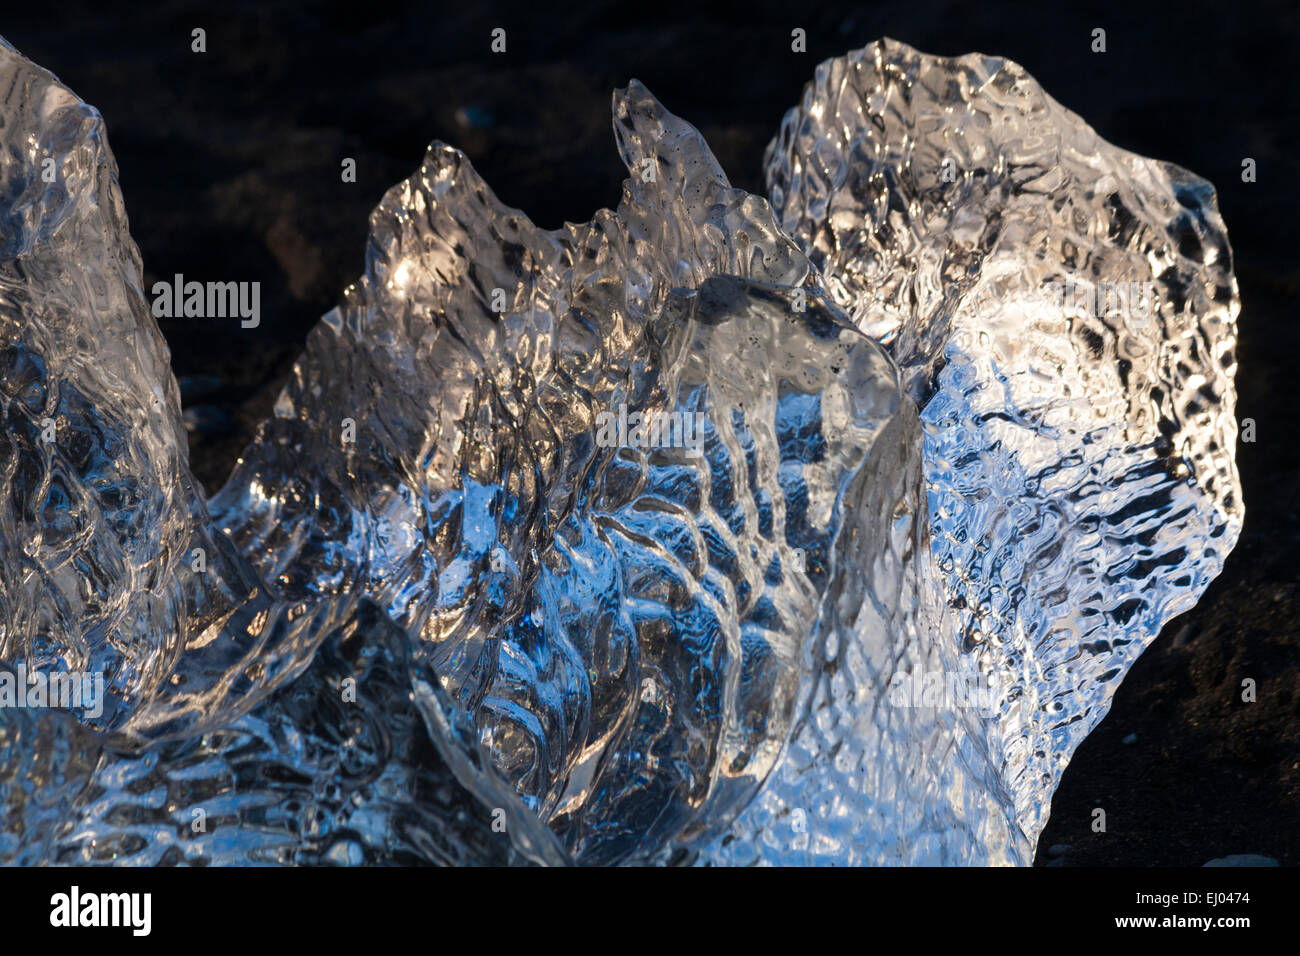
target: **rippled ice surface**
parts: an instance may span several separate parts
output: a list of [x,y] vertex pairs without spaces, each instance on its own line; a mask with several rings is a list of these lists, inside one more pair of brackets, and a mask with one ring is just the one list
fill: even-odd
[[[0,690],[17,669],[105,674],[102,714],[0,706],[0,860],[11,862],[401,862],[1028,863],[1062,769],[1160,624],[1193,604],[1235,543],[1243,508],[1233,459],[1236,286],[1211,187],[1182,170],[1107,145],[1011,62],[980,56],[943,60],[888,40],[822,65],[767,152],[771,202],[732,188],[700,135],[635,83],[613,96],[614,132],[629,175],[619,207],[549,232],[499,202],[459,151],[434,143],[416,174],[390,191],[373,215],[364,275],[314,330],[283,394],[225,486],[209,503],[188,471],[178,392],[146,301],[101,118],[55,80],[5,45],[0,51],[4,162],[0,169],[0,468]],[[602,438],[607,416],[699,423],[698,435],[673,445]],[[938,674],[993,688],[981,701],[899,699],[899,684]]]

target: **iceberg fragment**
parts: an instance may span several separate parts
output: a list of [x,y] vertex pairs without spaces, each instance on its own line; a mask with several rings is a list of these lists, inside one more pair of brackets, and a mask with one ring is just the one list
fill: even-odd
[[1018,825],[1034,841],[1046,820],[1050,797],[1075,747],[1100,720],[1126,671],[1169,619],[1191,607],[1222,567],[1240,532],[1243,508],[1235,458],[1235,324],[1239,303],[1227,237],[1210,184],[1171,164],[1145,159],[1107,143],[1010,60],[973,55],[952,59],[926,55],[894,40],[823,63],[767,151],[767,181],[781,224],[821,271],[828,293],[865,332],[886,343],[922,413],[933,554],[954,619],[946,639],[1001,685],[999,774],[1013,795]]
[[[548,234],[497,203],[460,153],[435,145],[417,176],[391,191],[374,215],[366,276],[315,332],[276,410],[212,507],[232,539],[294,596],[306,598],[360,588],[416,636],[416,655],[473,718],[495,769],[555,829],[578,860],[608,862],[655,854],[689,833],[717,831],[749,799],[778,757],[794,711],[810,632],[833,568],[842,510],[878,432],[900,440],[889,424],[902,408],[895,371],[876,346],[819,303],[807,263],[774,225],[767,202],[731,188],[698,134],[635,84],[614,98],[615,127],[629,176],[619,209]],[[601,446],[601,415],[698,420],[700,447]],[[341,441],[344,416],[355,423],[356,444]]]
[[[771,202],[732,187],[699,133],[634,83],[613,97],[615,139],[629,173],[618,208],[549,232],[499,202],[460,152],[435,142],[415,176],[391,189],[373,214],[364,275],[314,330],[271,416],[210,504],[189,472],[176,383],[147,305],[101,118],[47,73],[0,45],[4,164],[0,168],[0,463],[0,685],[12,667],[105,674],[106,705],[99,715],[0,708],[0,862],[378,862],[1029,863],[1060,773],[1135,658],[1173,614],[1192,606],[1235,542],[1243,512],[1233,456],[1236,289],[1227,241],[1208,183],[1106,144],[1014,64],[990,57],[935,58],[888,40],[823,64],[767,152]],[[980,701],[898,697],[937,674],[992,688]]]
[[186,440],[167,348],[143,298],[139,253],[129,234],[115,167],[99,113],[6,44],[0,44],[4,163],[0,168],[3,233],[0,245],[0,447],[4,500],[0,526],[0,659],[41,674],[92,673],[102,676],[106,695],[89,724],[134,745],[221,726],[307,667],[318,642],[358,598],[351,595],[313,605],[286,601],[267,587],[209,520],[201,492],[188,469]]

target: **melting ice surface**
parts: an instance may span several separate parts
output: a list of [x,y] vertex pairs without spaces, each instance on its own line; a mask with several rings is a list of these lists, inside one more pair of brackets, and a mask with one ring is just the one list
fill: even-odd
[[[364,274],[312,333],[277,407],[210,503],[191,475],[167,349],[149,312],[101,118],[45,71],[0,46],[0,411],[0,698],[18,670],[105,675],[103,713],[0,705],[0,862],[1030,863],[1059,775],[1135,658],[1169,618],[1193,605],[1235,542],[1243,513],[1233,455],[1236,286],[1212,188],[1187,172],[1109,146],[1012,62],[980,56],[941,60],[888,40],[822,65],[767,152],[770,202],[731,187],[699,133],[634,83],[613,97],[615,139],[629,173],[619,207],[549,232],[498,202],[461,153],[440,144],[374,211]],[[600,428],[609,419],[699,423],[695,442]],[[988,690],[978,698],[907,693],[932,681]]]

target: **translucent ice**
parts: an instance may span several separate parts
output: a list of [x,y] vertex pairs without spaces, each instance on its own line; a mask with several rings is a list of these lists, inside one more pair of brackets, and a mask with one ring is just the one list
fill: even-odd
[[[496,201],[459,152],[435,146],[417,176],[391,191],[374,215],[366,276],[314,333],[276,412],[212,506],[237,544],[294,595],[305,598],[361,588],[416,637],[416,654],[473,719],[493,770],[533,807],[579,860],[605,862],[656,854],[676,840],[721,829],[768,775],[787,735],[836,554],[846,495],[859,496],[868,455],[880,432],[897,443],[900,400],[895,370],[875,345],[818,302],[815,289],[791,288],[811,277],[806,261],[774,227],[767,203],[730,187],[699,135],[636,85],[614,97],[615,127],[630,176],[619,209],[548,234]],[[601,414],[699,421],[698,448],[601,445]],[[892,487],[897,477],[876,467],[873,480]],[[750,276],[761,284],[706,276]],[[872,542],[892,543],[873,526]]]
[[0,466],[4,492],[0,531],[0,660],[23,664],[29,673],[101,673],[106,686],[101,713],[88,722],[132,744],[219,726],[304,669],[331,621],[345,613],[356,596],[310,605],[279,600],[209,521],[201,493],[188,470],[186,444],[168,351],[143,299],[139,253],[128,231],[113,160],[98,113],[6,44],[0,44],[4,163],[0,170],[0,412]]
[[[0,688],[14,667],[106,673],[110,693],[102,716],[0,708],[0,861],[126,862],[618,862],[1028,863],[1059,773],[1137,654],[1216,574],[1240,527],[1232,385],[1236,297],[1225,234],[1207,183],[1105,144],[1013,64],[980,56],[944,61],[888,41],[823,65],[768,152],[772,204],[731,187],[700,135],[635,83],[614,96],[614,132],[629,175],[619,207],[549,232],[498,202],[461,153],[440,144],[374,211],[364,276],[313,332],[275,409],[209,508],[190,473],[166,348],[148,310],[100,118],[48,74],[1,47],[0,298],[3,502],[0,506]],[[959,674],[996,689],[980,703],[899,699],[899,683]]]
[[1061,773],[1077,745],[1100,720],[1126,670],[1171,617],[1191,607],[1218,571],[1240,532],[1243,506],[1235,463],[1234,373],[1238,298],[1227,237],[1210,185],[1179,167],[1139,157],[1106,143],[1011,61],[975,55],[946,60],[887,39],[821,66],[767,151],[768,182],[781,224],[821,270],[829,293],[865,332],[887,343],[922,414],[933,553],[954,618],[946,639],[1004,690],[997,708],[1002,745],[998,772],[1012,793],[1019,827],[1036,840]]
[[[179,738],[139,750],[117,749],[62,711],[11,709],[0,716],[0,864],[69,864],[174,865],[182,863],[253,864],[502,864],[524,861],[503,835],[491,831],[492,811],[464,789],[433,748],[411,699],[406,635],[374,605],[363,601],[356,614],[325,638],[307,670],[250,713],[232,719],[218,731]],[[511,825],[532,857],[546,857],[527,843],[525,809],[498,796],[492,806],[509,808]]]

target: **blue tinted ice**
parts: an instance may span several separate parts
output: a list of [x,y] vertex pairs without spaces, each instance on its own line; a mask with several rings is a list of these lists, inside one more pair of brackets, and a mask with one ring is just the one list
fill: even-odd
[[1236,542],[1244,513],[1234,456],[1237,289],[1226,232],[1210,184],[1175,166],[1139,157],[1108,144],[1011,61],[974,55],[947,60],[888,39],[819,66],[799,106],[788,113],[766,156],[770,189],[781,223],[823,273],[829,293],[863,331],[887,343],[922,414],[933,554],[953,616],[944,638],[1001,688],[997,710],[1001,741],[997,773],[1011,792],[1019,826],[1034,840],[1045,822],[1051,795],[1074,749],[1104,715],[1119,681],[1167,620],[1193,606]]
[[[44,71],[0,47],[4,162],[0,170],[0,459],[0,697],[20,672],[103,674],[102,711],[0,706],[0,861],[381,863],[386,862],[1029,863],[1059,774],[1136,656],[1216,575],[1241,526],[1232,382],[1237,300],[1227,241],[1208,183],[1106,144],[1011,62],[976,56],[946,61],[885,41],[823,65],[767,153],[772,202],[731,187],[700,134],[635,83],[613,96],[614,132],[628,175],[619,207],[549,232],[499,202],[460,152],[439,143],[373,213],[364,274],[312,333],[274,410],[210,504],[191,475],[167,349],[148,309],[101,118]],[[981,693],[919,695],[932,677]]]

